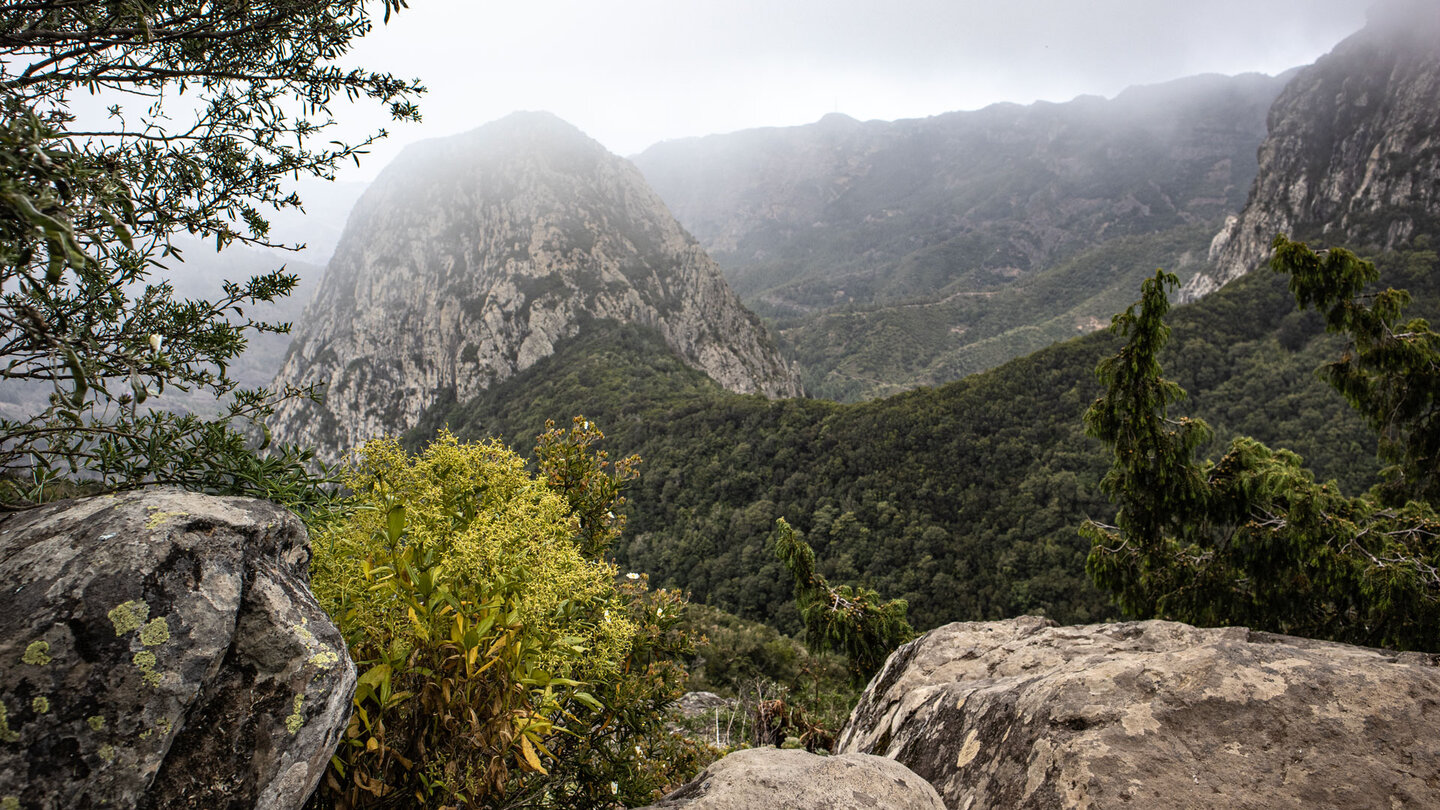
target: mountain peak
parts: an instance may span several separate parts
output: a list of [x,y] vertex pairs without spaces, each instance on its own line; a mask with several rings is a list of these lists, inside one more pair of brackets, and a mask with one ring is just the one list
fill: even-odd
[[403,431],[439,400],[464,401],[554,352],[555,343],[574,336],[591,321],[607,319],[653,326],[682,360],[735,392],[790,396],[801,393],[795,374],[782,360],[757,317],[743,308],[713,262],[675,220],[633,166],[550,113],[517,113],[464,134],[417,144],[384,170],[358,203],[276,380],[277,385],[323,383],[328,388],[325,404],[285,403],[272,426],[279,437],[316,446],[324,458],[332,458],[369,437]]

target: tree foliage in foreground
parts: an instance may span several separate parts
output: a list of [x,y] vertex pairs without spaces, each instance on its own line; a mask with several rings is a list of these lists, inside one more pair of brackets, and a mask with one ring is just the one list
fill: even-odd
[[[586,516],[572,508],[577,494],[605,489],[616,482],[591,447],[602,435],[582,417],[573,431],[553,429],[541,438],[540,475],[527,473],[524,460],[497,442],[461,443],[444,433],[418,454],[406,454],[393,439],[368,442],[345,475],[352,507],[314,533],[312,581],[316,594],[340,628],[360,671],[352,717],[315,805],[349,807],[596,808],[648,804],[691,776],[712,757],[704,747],[669,732],[666,713],[685,688],[682,659],[694,650],[684,626],[686,602],[676,591],[650,590],[645,576],[618,573],[613,565],[583,550],[595,535],[587,533]],[[557,457],[580,474],[557,483]],[[613,500],[588,504],[603,514],[617,508]]]
[[806,645],[815,653],[834,651],[842,653],[847,659],[852,679],[858,682],[866,681],[877,672],[894,649],[915,636],[914,630],[906,620],[907,604],[902,598],[883,601],[875,590],[846,585],[832,586],[816,571],[814,550],[782,518],[776,521],[775,551],[794,579],[796,604],[806,629]]
[[1320,372],[1381,435],[1380,455],[1390,463],[1380,484],[1361,497],[1346,497],[1333,482],[1318,483],[1293,452],[1271,449],[1249,437],[1236,437],[1218,462],[1197,460],[1196,452],[1211,436],[1205,422],[1169,414],[1185,394],[1178,384],[1162,378],[1158,355],[1168,338],[1166,288],[1177,284],[1174,276],[1160,272],[1143,284],[1141,300],[1114,319],[1112,329],[1129,339],[1119,353],[1103,360],[1096,371],[1106,391],[1085,413],[1086,430],[1112,447],[1114,464],[1102,484],[1119,508],[1113,526],[1090,521],[1081,530],[1093,543],[1087,566],[1096,583],[1113,594],[1126,613],[1141,618],[1169,618],[1204,625],[1231,624],[1354,643],[1426,650],[1440,650],[1440,520],[1436,514],[1436,447],[1440,440],[1440,338],[1423,319],[1401,320],[1409,295],[1393,289],[1363,293],[1379,277],[1373,265],[1340,248],[1317,253],[1302,244],[1277,236],[1272,269],[1287,275],[1299,306],[1319,309],[1329,331],[1347,336],[1352,343],[1341,359]]
[[[297,506],[316,494],[301,452],[292,448],[263,461],[241,434],[245,423],[266,418],[275,402],[265,391],[236,391],[226,367],[244,350],[246,333],[288,329],[248,319],[245,308],[289,293],[297,280],[282,270],[231,283],[213,300],[182,300],[151,274],[182,259],[171,238],[182,233],[223,246],[236,242],[270,246],[267,212],[302,204],[284,183],[300,176],[332,177],[337,164],[358,158],[372,138],[352,144],[320,139],[339,104],[362,98],[385,104],[399,121],[419,118],[412,99],[424,88],[386,74],[339,66],[355,41],[369,31],[377,4],[387,18],[404,0],[263,0],[241,3],[172,0],[84,3],[39,0],[0,3],[0,382],[46,386],[54,393],[41,413],[0,421],[0,470],[8,471],[0,501],[11,505],[43,499],[55,479],[80,474],[104,490],[146,483],[174,483],[201,490],[259,495]],[[231,395],[227,411],[210,421],[149,409],[168,388]],[[89,110],[95,98],[110,106],[104,115]]]

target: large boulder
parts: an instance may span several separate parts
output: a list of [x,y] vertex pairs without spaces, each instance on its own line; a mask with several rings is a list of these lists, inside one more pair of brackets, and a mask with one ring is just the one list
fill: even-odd
[[821,756],[799,750],[760,748],[737,751],[713,763],[695,779],[650,808],[653,810],[753,810],[757,808],[782,808],[786,810],[881,810],[888,808],[911,810],[943,810],[944,805],[932,786],[900,764],[884,758],[865,755]]
[[299,807],[319,781],[347,720],[356,674],[338,633],[308,590],[309,541],[297,517],[268,502],[157,489],[57,503],[4,517],[0,528],[0,807],[43,808]]
[[896,651],[865,692],[842,734],[838,749],[893,757],[935,785],[951,810],[993,808],[1185,808],[1440,807],[1440,656],[1362,648],[1232,628],[1200,629],[1164,620],[1063,628],[1038,617],[999,622],[952,624],[936,629]]

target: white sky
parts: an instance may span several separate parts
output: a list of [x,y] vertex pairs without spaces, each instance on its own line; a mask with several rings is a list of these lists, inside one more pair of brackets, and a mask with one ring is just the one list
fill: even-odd
[[410,0],[411,5],[363,40],[348,62],[420,79],[430,90],[421,100],[423,124],[393,125],[371,107],[342,111],[347,128],[389,126],[393,135],[345,179],[370,179],[408,142],[466,131],[519,109],[548,110],[569,121],[619,155],[631,155],[660,140],[758,127],[804,124],[835,110],[863,120],[920,117],[1001,102],[1064,101],[1085,93],[1110,97],[1127,87],[1202,73],[1278,72],[1313,61],[1363,24],[1369,0],[608,0]]

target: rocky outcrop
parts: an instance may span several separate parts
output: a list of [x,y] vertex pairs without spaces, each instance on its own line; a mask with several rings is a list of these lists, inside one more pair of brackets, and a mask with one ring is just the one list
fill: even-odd
[[1193,808],[1440,807],[1440,656],[1376,650],[1229,628],[1201,629],[1162,620],[1065,628],[1032,616],[1003,622],[950,624],[936,629],[896,651],[866,690],[842,734],[838,751],[886,756],[904,764],[938,788],[948,808]]
[[944,806],[934,788],[902,765],[886,758],[855,754],[824,757],[798,750],[760,748],[737,751],[714,763],[692,781],[651,807],[655,810],[754,810],[758,808],[783,808],[787,810],[876,810],[880,808],[903,808],[907,810],[943,810]]
[[1369,25],[1294,77],[1269,111],[1268,136],[1259,151],[1259,171],[1242,214],[1220,233],[1214,272],[1194,276],[1181,293],[1184,300],[1192,300],[1261,265],[1270,255],[1270,244],[1277,233],[1360,249],[1385,249],[1404,243],[1420,228],[1434,229],[1440,214],[1440,47],[1440,6],[1433,0],[1386,0],[1371,8]]
[[463,402],[552,353],[557,342],[574,336],[592,319],[609,319],[655,327],[678,356],[732,391],[785,397],[801,393],[795,374],[780,357],[758,318],[741,306],[713,262],[670,215],[633,166],[547,113],[519,113],[467,134],[412,146],[384,171],[358,202],[275,381],[278,385],[320,383],[328,387],[324,406],[294,400],[281,407],[272,426],[279,438],[317,447],[328,459],[369,437],[408,429],[423,410],[443,398]]
[[348,717],[356,673],[338,633],[308,591],[309,550],[304,528],[295,516],[270,503],[248,499],[211,497],[167,489],[53,503],[0,520],[0,580],[5,584],[0,634],[0,805],[28,808],[136,808],[299,807],[319,783]]

